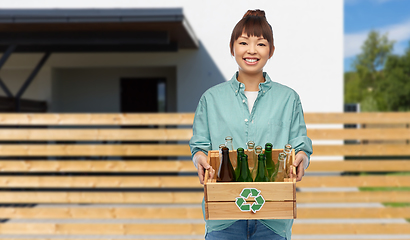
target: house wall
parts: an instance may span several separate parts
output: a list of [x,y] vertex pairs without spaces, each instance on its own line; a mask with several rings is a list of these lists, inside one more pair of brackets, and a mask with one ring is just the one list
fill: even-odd
[[176,99],[175,90],[176,72],[174,67],[157,67],[143,68],[135,67],[97,68],[55,68],[52,72],[52,92],[50,110],[52,112],[121,112],[120,95],[120,78],[127,78],[162,77],[166,78],[167,87],[167,99],[168,109],[171,113],[176,111]]
[[[274,28],[275,45],[276,49],[274,55],[265,68],[273,80],[289,86],[299,92],[305,112],[343,112],[343,0],[301,0],[283,1],[279,0],[253,1],[236,0],[222,1],[212,0],[208,1],[176,0],[127,1],[123,0],[113,1],[104,0],[98,1],[35,1],[21,0],[2,3],[2,8],[142,8],[182,7],[185,16],[201,43],[199,50],[180,50],[174,53],[136,53],[116,54],[112,53],[96,54],[53,54],[24,96],[51,101],[51,83],[53,68],[110,68],[123,67],[130,68],[176,66],[176,110],[182,112],[193,112],[201,95],[207,88],[230,78],[237,69],[236,63],[230,55],[228,45],[232,29],[248,9],[265,9],[268,20]],[[11,58],[0,72],[0,76],[10,86],[17,83],[22,76],[34,67],[41,55],[37,54],[20,54]]]

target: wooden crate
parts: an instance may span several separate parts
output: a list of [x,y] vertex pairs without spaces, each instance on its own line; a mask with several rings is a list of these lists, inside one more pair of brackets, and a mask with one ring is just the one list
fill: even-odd
[[[208,172],[206,172],[204,188],[206,219],[210,220],[237,219],[292,219],[296,218],[296,178],[286,178],[284,182],[253,182],[249,183],[241,182],[230,182],[228,183],[216,182],[216,173],[213,179],[208,179]],[[219,151],[208,151],[208,163],[217,171],[220,164]],[[272,156],[276,164],[279,153],[284,149],[273,149]],[[295,153],[293,149],[291,163],[295,158]],[[249,165],[253,167],[253,161],[249,161]],[[232,161],[234,167],[236,167],[236,161]],[[296,172],[294,168],[293,172],[295,177]],[[242,202],[244,198],[247,202]],[[240,207],[244,208],[241,211]],[[249,206],[243,206],[244,204]]]

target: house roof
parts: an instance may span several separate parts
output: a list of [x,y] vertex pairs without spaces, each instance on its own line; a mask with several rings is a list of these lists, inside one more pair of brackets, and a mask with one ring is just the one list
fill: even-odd
[[143,51],[176,51],[180,49],[198,49],[198,40],[193,30],[184,16],[182,8],[140,9],[4,9],[0,10],[0,51],[5,51],[11,44],[16,46],[14,52],[72,52]]

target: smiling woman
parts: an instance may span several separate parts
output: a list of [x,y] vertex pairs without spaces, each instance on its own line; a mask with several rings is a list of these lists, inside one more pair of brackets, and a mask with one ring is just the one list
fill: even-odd
[[[275,48],[273,42],[273,31],[266,19],[264,11],[258,10],[249,10],[237,24],[232,33],[230,43],[230,50],[238,65],[238,70],[230,81],[224,82],[209,89],[202,95],[195,114],[193,129],[193,135],[190,144],[193,161],[198,170],[199,181],[204,184],[205,170],[209,171],[211,180],[215,170],[207,163],[207,155],[209,150],[217,150],[227,135],[233,137],[233,146],[244,148],[246,142],[253,141],[258,145],[271,143],[277,148],[281,148],[289,143],[295,148],[296,157],[293,165],[296,169],[297,181],[301,180],[309,163],[309,157],[312,152],[311,140],[307,137],[302,108],[298,94],[288,87],[272,81],[267,73],[263,71],[264,66],[273,55]],[[260,219],[258,220],[206,220],[206,239],[252,239],[281,240],[290,239],[293,219]]]

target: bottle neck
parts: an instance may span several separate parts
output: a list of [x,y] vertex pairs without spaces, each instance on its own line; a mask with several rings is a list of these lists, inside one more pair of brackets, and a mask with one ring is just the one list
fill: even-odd
[[263,174],[264,176],[265,172],[265,167],[266,169],[265,164],[266,166],[264,159],[258,159],[258,170],[259,174]]
[[222,162],[221,164],[223,165],[228,164],[229,160],[230,162],[229,155],[229,151],[227,150],[223,150],[222,153]]

